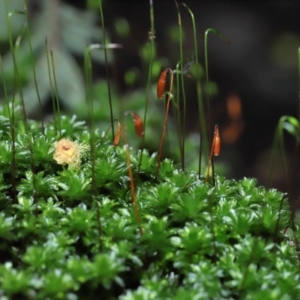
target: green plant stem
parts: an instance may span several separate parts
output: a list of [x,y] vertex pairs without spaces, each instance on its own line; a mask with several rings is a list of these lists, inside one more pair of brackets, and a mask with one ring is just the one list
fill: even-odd
[[56,75],[55,70],[55,64],[54,60],[53,51],[51,48],[50,52],[50,56],[51,66],[53,77],[54,87],[54,91],[56,110],[58,125],[59,136],[60,134],[61,136],[61,129],[62,131],[61,124],[60,106],[59,99],[59,95],[58,91]]
[[26,132],[27,124],[27,119],[22,89],[20,79],[19,73],[16,56],[16,52],[19,47],[20,41],[20,35],[17,39],[16,44],[17,47],[14,47],[14,45],[11,30],[11,17],[16,14],[22,15],[26,14],[22,11],[18,11],[8,12],[7,0],[5,0],[6,8],[7,23],[9,35],[9,43],[13,61],[14,68],[14,72],[16,84],[18,88],[21,100],[23,116],[24,120],[24,125]]
[[204,151],[204,159],[208,158],[209,149],[208,146],[208,140],[206,128],[206,120],[203,101],[201,85],[201,81],[199,69],[199,65],[197,39],[197,34],[195,20],[194,15],[190,8],[184,3],[181,4],[188,10],[188,11],[191,17],[193,27],[194,47],[196,68],[196,79],[197,95],[199,115],[200,122],[199,123],[200,140],[199,151],[198,177],[200,178],[201,174],[201,166],[202,154]]
[[[178,84],[176,84],[176,98],[178,99],[176,102],[176,107],[174,104],[173,106],[174,110],[176,110],[177,120],[176,124],[177,122],[176,128],[177,126],[177,132],[179,148],[180,153],[181,163],[183,166],[183,161],[184,151],[182,145],[183,145],[182,140],[183,140],[182,136],[182,132],[180,127],[181,123],[181,118],[179,106],[180,104],[180,96],[179,98],[180,92],[180,85]],[[180,62],[178,62],[176,66],[176,71],[175,69],[176,75],[176,82],[179,83],[179,72],[180,74],[179,66]],[[173,102],[174,103],[175,103],[175,101]]]
[[88,46],[85,50],[84,57],[84,66],[85,82],[86,82],[85,86],[86,100],[89,119],[89,126],[90,138],[89,142],[90,146],[91,164],[91,197],[96,205],[96,213],[99,235],[99,247],[101,252],[103,247],[102,242],[102,232],[101,217],[100,208],[98,203],[95,198],[96,196],[96,187],[95,170],[96,166],[95,139],[95,130],[93,112],[93,101],[91,93],[92,87],[92,68],[91,57],[90,52],[95,49],[99,49],[101,46],[98,44],[93,44]]
[[55,131],[57,135],[58,128],[57,127],[57,113],[55,101],[55,95],[54,91],[53,82],[51,71],[51,58],[50,58],[48,42],[47,37],[45,40],[45,47],[47,62],[48,75],[49,79],[51,95],[53,112],[54,124]]
[[210,116],[210,109],[209,90],[209,81],[208,62],[208,34],[211,32],[216,34],[224,39],[225,39],[226,42],[229,43],[227,39],[224,37],[222,33],[217,30],[213,28],[210,28],[205,31],[204,42],[204,46],[205,64],[206,84],[206,89],[207,107],[207,114],[208,118],[207,122],[208,126],[208,136],[212,136],[210,134],[210,123],[211,125]]
[[155,31],[154,26],[154,12],[153,1],[149,0],[150,14],[150,26],[151,30],[150,47],[150,56],[148,74],[146,90],[146,97],[144,115],[143,123],[144,125],[144,134],[142,138],[141,147],[142,148],[140,154],[138,166],[138,172],[139,174],[140,170],[144,148],[143,146],[144,144],[146,134],[147,114],[150,96],[150,90],[152,74],[153,65],[154,57],[154,49],[155,45],[154,40],[154,35]]
[[169,109],[172,96],[173,84],[174,73],[173,72],[171,69],[168,69],[168,73],[169,72],[171,76],[170,83],[170,88],[168,93],[167,100],[166,109],[164,118],[162,134],[161,135],[159,147],[158,158],[156,172],[156,179],[157,179],[159,171],[161,160],[162,151],[164,138],[167,126],[167,122]]
[[[183,44],[182,25],[181,16],[179,6],[176,0],[175,0],[178,16],[179,35],[180,53],[180,72],[181,84],[183,99],[183,111],[181,131],[182,132],[181,137],[182,135],[181,155],[181,159],[182,169],[185,170],[185,140],[186,120],[186,98],[184,81],[183,66]],[[179,93],[178,96],[179,98]]]
[[102,1],[103,0],[98,0],[99,8],[100,12],[101,22],[103,34],[104,46],[105,44],[104,51],[105,62],[106,74],[106,79],[108,91],[108,98],[110,110],[110,119],[112,126],[112,138],[113,140],[115,135],[114,130],[114,124],[113,120],[114,120],[113,114],[112,103],[111,89],[110,84],[110,80],[108,64],[107,51],[106,43],[107,45],[106,34],[105,25],[103,12]]
[[209,159],[207,168],[206,181],[207,183],[209,179],[210,169],[210,168],[212,169],[213,185],[213,186],[215,185],[214,172],[214,168],[213,159],[214,155],[213,154],[214,145],[214,141],[213,139],[211,150]]
[[280,118],[280,119],[278,127],[278,134],[279,146],[282,158],[284,171],[284,174],[286,181],[287,190],[290,191],[290,184],[288,168],[287,163],[286,155],[284,145],[284,133],[283,135],[284,129],[284,123],[288,120],[288,116],[284,116]]
[[[16,14],[25,15],[24,11],[17,11],[9,12],[8,9],[7,0],[5,0],[6,16],[7,27],[8,29],[9,43],[13,61],[14,69],[14,90],[17,85],[21,100],[23,116],[24,120],[24,125],[25,133],[28,134],[27,119],[24,101],[17,62],[16,57],[16,50],[14,46],[11,28],[11,17]],[[12,134],[12,177],[15,177],[16,171],[16,161],[15,135],[14,128]],[[33,184],[35,188],[36,186],[35,173],[35,164],[33,155],[32,144],[31,138],[29,136],[28,140],[29,148],[31,159],[31,166],[33,174]],[[14,197],[14,201],[16,201],[16,182],[14,178],[12,178],[13,191]],[[14,127],[14,107],[15,91],[14,93],[12,103],[12,112],[13,110],[12,119],[13,129]],[[33,193],[34,203],[36,203],[36,187]],[[17,38],[17,49],[19,45],[20,39],[21,38]]]
[[4,94],[5,98],[6,105],[9,117],[11,131],[13,126],[14,126],[12,122],[12,113],[11,109],[9,105],[9,100],[8,96],[6,83],[5,79],[5,75],[3,66],[2,57],[0,53],[0,66],[3,83]]
[[11,178],[12,187],[13,201],[16,201],[17,194],[16,187],[16,178],[15,174],[16,168],[16,162],[15,133],[15,114],[14,109],[15,105],[14,104],[15,94],[15,90],[14,90],[12,99],[11,108],[10,110],[9,101],[5,79],[3,66],[1,54],[0,56],[0,64],[1,72],[3,80],[3,85],[6,102],[9,115],[10,127],[10,131],[12,142],[12,158],[11,163],[12,167]]
[[99,49],[101,45],[97,44],[91,44],[86,48],[84,56],[84,61],[85,85],[86,99],[88,114],[89,123],[90,139],[91,162],[92,182],[92,194],[95,195],[96,188],[95,175],[95,158],[96,160],[95,153],[95,129],[93,113],[93,101],[91,93],[92,87],[92,68],[91,57],[90,52],[95,49]]
[[130,111],[126,111],[124,114],[124,126],[123,124],[124,130],[124,141],[126,149],[126,159],[128,172],[130,180],[130,187],[132,199],[132,202],[135,214],[139,228],[140,234],[142,236],[144,234],[141,221],[141,217],[140,216],[136,197],[135,188],[132,170],[131,165],[130,153],[129,148],[127,135],[127,131],[126,120],[128,113],[132,114],[131,113]]
[[26,19],[27,24],[26,29],[27,36],[28,42],[30,48],[30,52],[32,61],[32,67],[34,80],[35,88],[36,89],[39,106],[40,113],[41,119],[40,117],[41,123],[41,127],[43,135],[44,133],[44,117],[41,100],[38,87],[36,75],[35,66],[34,56],[32,47],[31,38],[29,27],[29,20],[28,11],[26,3],[26,0],[24,0],[24,8]]

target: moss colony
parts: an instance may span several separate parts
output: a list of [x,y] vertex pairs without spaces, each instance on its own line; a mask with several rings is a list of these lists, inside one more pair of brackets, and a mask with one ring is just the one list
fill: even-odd
[[[140,220],[138,224],[132,201],[132,195],[125,148],[121,146],[114,147],[111,140],[101,137],[101,133],[96,131],[94,137],[94,164],[88,147],[90,134],[83,123],[66,117],[61,118],[61,135],[52,123],[47,124],[43,134],[38,123],[31,121],[26,125],[16,118],[14,135],[9,120],[3,112],[0,122],[1,137],[0,146],[1,173],[0,178],[1,199],[0,226],[0,299],[199,299],[297,299],[300,293],[299,268],[295,242],[288,239],[283,233],[290,220],[290,211],[284,195],[275,190],[257,187],[254,178],[237,181],[216,177],[214,186],[198,178],[196,173],[178,170],[169,159],[163,160],[156,179],[157,157],[144,151],[139,169],[140,152],[136,155],[131,155],[131,166],[133,174]],[[82,158],[81,167],[74,168],[58,164],[53,158],[56,142],[65,137],[85,147],[87,154]]]

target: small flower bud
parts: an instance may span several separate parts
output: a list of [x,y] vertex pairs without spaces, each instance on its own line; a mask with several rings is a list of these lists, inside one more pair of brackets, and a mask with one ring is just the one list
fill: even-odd
[[55,143],[54,148],[55,146],[55,151],[53,157],[54,160],[59,164],[68,164],[70,169],[71,168],[75,168],[74,169],[79,167],[81,163],[81,159],[90,148],[89,145],[82,143],[84,144],[79,144],[78,142],[74,142],[66,138],[64,138],[59,141]]

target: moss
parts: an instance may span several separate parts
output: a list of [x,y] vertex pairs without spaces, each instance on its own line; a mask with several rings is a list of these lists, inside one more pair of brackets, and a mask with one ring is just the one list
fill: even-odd
[[[157,179],[155,174],[157,161],[155,154],[150,155],[144,150],[140,170],[138,174],[139,153],[132,155],[131,160],[143,235],[139,231],[133,208],[124,146],[112,146],[112,141],[95,133],[96,153],[94,170],[95,190],[91,188],[92,170],[91,156],[87,154],[79,168],[75,169],[57,164],[53,157],[56,138],[51,121],[45,128],[45,134],[25,134],[20,126],[16,125],[15,158],[15,169],[11,163],[11,157],[7,153],[12,143],[7,119],[3,115],[0,119],[1,134],[0,151],[2,173],[0,183],[1,195],[0,232],[1,246],[0,271],[0,294],[3,299],[96,299],[193,299],[256,299],[262,297],[266,299],[294,299],[300,293],[299,268],[296,249],[282,232],[290,220],[290,211],[284,194],[273,189],[269,190],[257,186],[256,179],[230,180],[217,176],[215,186],[206,183],[194,173],[177,169],[170,159],[162,161]],[[81,122],[79,126],[67,126],[66,135],[76,137],[79,143],[87,141],[89,134],[86,127]],[[31,133],[38,130],[38,123],[28,122]],[[74,119],[63,118],[63,124],[76,124]],[[32,149],[26,141],[32,138]]]

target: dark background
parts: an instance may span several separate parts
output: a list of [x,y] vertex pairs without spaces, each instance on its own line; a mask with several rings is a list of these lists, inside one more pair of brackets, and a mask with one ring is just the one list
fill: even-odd
[[[269,161],[275,129],[279,119],[283,115],[298,116],[298,102],[299,86],[297,53],[300,42],[299,1],[253,1],[249,2],[217,1],[184,1],[192,10],[196,18],[199,47],[199,60],[204,63],[203,45],[204,33],[206,29],[212,27],[217,29],[225,35],[230,41],[231,45],[227,45],[224,41],[214,34],[209,35],[209,74],[211,79],[216,82],[219,90],[219,94],[211,99],[212,106],[216,113],[215,119],[223,130],[228,122],[225,109],[227,100],[232,94],[236,94],[242,102],[242,118],[244,129],[234,142],[223,143],[223,151],[219,159],[226,162],[230,169],[229,176],[236,178],[247,176],[254,176],[258,178],[260,184],[268,185],[267,175],[269,168]],[[113,39],[114,35],[114,22],[119,18],[124,18],[128,20],[131,30],[130,39],[122,42],[125,50],[116,58],[119,73],[124,73],[127,67],[134,65],[140,66],[139,59],[135,53],[147,40],[150,28],[149,13],[149,1],[111,1],[103,1],[106,25]],[[157,55],[166,57],[175,65],[179,58],[179,51],[170,40],[169,35],[170,26],[177,24],[177,11],[174,1],[153,0],[154,7]],[[190,18],[185,9],[181,8],[183,26],[186,36],[184,43],[185,58],[189,59],[193,52],[193,38]],[[280,160],[273,173],[274,181],[270,184],[284,191],[286,187]],[[198,119],[196,113],[196,101],[190,100],[188,131],[197,129]],[[293,178],[292,198],[296,199],[300,193],[299,187],[299,164],[297,162]],[[294,146],[294,139],[286,136],[286,146],[290,159]],[[86,3],[82,1],[65,1],[75,6],[86,9]],[[127,90],[120,79],[119,86],[120,90]],[[196,99],[196,95],[191,91],[190,99]]]

